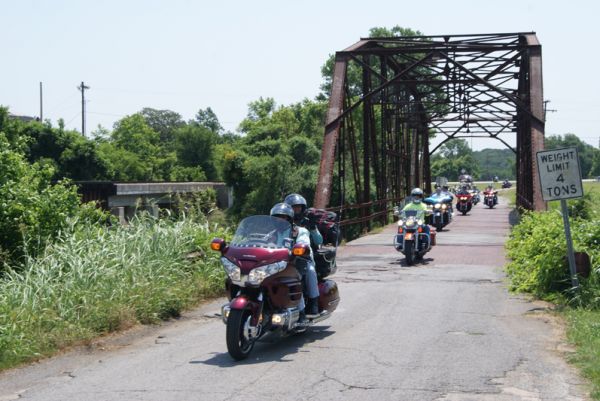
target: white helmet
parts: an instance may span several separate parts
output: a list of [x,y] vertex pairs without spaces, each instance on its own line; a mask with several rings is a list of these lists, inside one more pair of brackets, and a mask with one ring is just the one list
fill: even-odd
[[415,188],[411,191],[412,202],[416,204],[420,203],[423,199],[423,192],[419,187]]

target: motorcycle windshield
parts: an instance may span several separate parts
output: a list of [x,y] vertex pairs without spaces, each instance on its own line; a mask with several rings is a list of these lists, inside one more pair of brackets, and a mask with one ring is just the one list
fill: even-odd
[[248,217],[242,220],[239,225],[229,246],[240,247],[280,248],[291,249],[292,244],[291,233],[292,227],[290,223],[284,219],[263,215],[257,215]]
[[423,219],[425,212],[421,210],[406,210],[401,212],[401,217],[404,221],[410,217],[413,217],[418,220]]
[[443,194],[433,194],[429,197],[424,200],[424,202],[428,204],[441,203],[447,203],[452,201],[452,198],[446,194],[442,193]]

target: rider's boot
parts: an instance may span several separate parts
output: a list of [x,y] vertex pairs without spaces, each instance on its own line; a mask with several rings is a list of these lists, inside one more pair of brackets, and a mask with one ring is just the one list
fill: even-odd
[[306,307],[306,316],[309,318],[313,318],[319,315],[318,306],[318,297],[314,297],[316,298],[308,298],[308,301]]

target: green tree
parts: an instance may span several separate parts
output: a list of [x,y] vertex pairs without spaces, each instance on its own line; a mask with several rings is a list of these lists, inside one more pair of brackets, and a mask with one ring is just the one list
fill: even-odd
[[154,131],[159,134],[160,142],[165,146],[169,147],[174,140],[174,134],[175,130],[185,125],[181,115],[173,111],[167,110],[159,110],[151,108],[143,108],[140,113],[144,118],[148,126]]
[[203,126],[199,125],[188,125],[177,130],[175,134],[175,148],[179,165],[186,167],[200,167],[205,174],[207,179],[212,180],[216,179],[216,172],[214,158],[214,147],[218,140],[218,134]]
[[447,178],[452,181],[456,181],[462,169],[466,169],[467,173],[475,177],[479,175],[479,165],[468,145],[467,141],[463,139],[453,139],[448,141],[440,147],[437,153],[432,156],[431,161],[431,169],[433,177],[442,176]]
[[223,129],[216,115],[210,107],[205,108],[207,109],[200,109],[196,115],[195,118],[192,122],[206,128],[215,133],[220,133]]
[[26,160],[23,154],[13,148],[4,133],[0,133],[0,270],[5,263],[14,264],[26,253],[34,255],[44,247],[47,242],[53,238],[65,227],[67,217],[76,214],[79,204],[79,199],[75,188],[65,183],[52,184],[51,179],[54,174],[51,166],[36,164],[30,165]]
[[492,180],[494,176],[497,176],[501,179],[516,179],[516,173],[515,169],[516,161],[516,155],[511,149],[484,149],[483,150],[473,152],[473,155],[477,161],[480,168],[480,172],[476,179],[481,180]]
[[563,136],[557,135],[549,136],[545,138],[545,149],[554,149],[570,147],[576,147],[578,153],[582,178],[588,178],[592,172],[592,167],[595,153],[597,150],[592,146],[580,140],[575,134],[568,133]]
[[600,150],[594,149],[593,154],[591,166],[589,174],[589,177],[600,177]]
[[[105,159],[110,159],[114,170],[118,171],[117,176],[124,175],[128,177],[132,180],[151,181],[159,181],[164,179],[164,170],[161,165],[162,159],[167,156],[166,149],[160,147],[160,135],[150,127],[146,122],[145,118],[140,114],[133,114],[122,119],[115,123],[115,128],[111,135],[112,143],[116,148],[120,149],[119,156],[124,158],[121,160],[105,151],[111,148],[105,146],[102,148]],[[123,168],[127,171],[125,173],[121,172]]]

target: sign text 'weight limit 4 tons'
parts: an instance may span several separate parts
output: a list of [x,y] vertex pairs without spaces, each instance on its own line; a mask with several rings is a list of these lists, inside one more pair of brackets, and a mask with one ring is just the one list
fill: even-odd
[[566,148],[536,152],[542,194],[544,201],[577,198],[583,196],[583,191],[579,164],[579,160],[576,148]]

